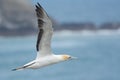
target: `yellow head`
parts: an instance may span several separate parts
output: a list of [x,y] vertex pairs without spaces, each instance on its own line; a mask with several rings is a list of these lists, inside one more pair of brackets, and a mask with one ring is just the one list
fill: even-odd
[[64,60],[68,60],[72,58],[71,57],[70,55],[62,55],[62,59]]

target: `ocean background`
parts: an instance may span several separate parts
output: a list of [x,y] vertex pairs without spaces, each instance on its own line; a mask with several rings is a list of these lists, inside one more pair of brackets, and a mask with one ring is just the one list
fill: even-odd
[[[35,70],[12,71],[11,70],[15,68],[23,65],[35,59],[36,55],[36,48],[37,34],[32,34],[32,36],[12,36],[3,36],[5,37],[0,36],[0,80],[120,80],[120,29],[118,30],[103,30],[93,31],[95,30],[89,31],[70,31],[62,30],[64,31],[55,32],[52,41],[52,47],[53,53],[58,54],[68,54],[79,58],[76,60],[72,60],[53,65],[43,68]],[[34,20],[32,16],[31,16],[34,9],[33,10],[31,9],[35,7],[34,5],[38,2],[40,3],[49,15],[49,16],[53,18],[58,25],[60,24],[69,23],[85,23],[89,22],[95,24],[97,27],[105,23],[115,23],[120,22],[120,0],[31,0],[31,6],[28,6],[29,8],[27,12],[26,7],[28,3],[29,5],[30,0],[11,0],[11,2],[15,2],[14,4],[16,5],[15,7],[18,11],[17,13],[13,11],[11,11],[11,7],[6,6],[2,2],[2,1],[6,1],[6,5],[8,5],[8,1],[10,1],[10,0],[0,0],[0,27],[5,27],[12,32],[12,31],[20,26],[21,27],[30,27],[27,24],[33,23],[32,24],[37,27],[37,22],[35,23],[33,22],[37,19]],[[19,8],[21,10],[23,9],[23,13],[19,14],[21,11],[19,12]],[[21,8],[17,5],[15,4],[16,3],[17,3],[21,4]],[[23,25],[24,26],[21,26],[21,22],[22,24],[26,23],[27,26]],[[23,7],[25,8],[25,14]],[[16,23],[16,20],[18,20],[18,23]],[[33,19],[33,21],[31,22],[30,21]]]
[[38,2],[42,5],[49,15],[59,22],[60,23],[71,23],[69,22],[73,23],[88,22],[92,22],[98,25],[99,25],[105,22],[120,22],[120,0],[31,0],[33,5],[37,3]]
[[120,32],[119,30],[117,31],[99,31],[95,32],[85,31],[80,32],[78,31],[75,32],[69,31],[55,32],[52,41],[52,48],[54,53],[59,54],[67,54],[72,55],[79,58],[77,59],[79,60],[72,60],[53,65],[43,68],[35,70],[31,70],[15,71],[15,72],[10,70],[12,69],[21,66],[28,62],[32,60],[36,57],[36,51],[35,47],[36,43],[36,39],[37,35],[32,36],[16,37],[0,37],[0,80],[120,80]]

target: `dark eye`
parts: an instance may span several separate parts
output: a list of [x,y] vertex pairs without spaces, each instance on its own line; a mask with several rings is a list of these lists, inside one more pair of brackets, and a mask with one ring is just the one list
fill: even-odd
[[71,58],[71,56],[68,57]]

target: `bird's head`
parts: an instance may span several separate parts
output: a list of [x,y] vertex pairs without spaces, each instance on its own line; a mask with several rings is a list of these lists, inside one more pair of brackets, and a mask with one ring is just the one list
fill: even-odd
[[65,62],[65,60],[76,59],[78,58],[76,57],[75,57],[68,55],[62,55],[62,58]]

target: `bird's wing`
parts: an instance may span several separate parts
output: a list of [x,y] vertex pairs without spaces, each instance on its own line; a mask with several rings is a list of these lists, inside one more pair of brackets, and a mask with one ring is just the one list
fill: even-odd
[[51,54],[51,40],[53,32],[52,23],[49,17],[45,11],[39,3],[37,3],[36,8],[36,13],[38,21],[39,34],[38,35],[36,47],[38,55],[37,56],[37,57],[44,56]]

